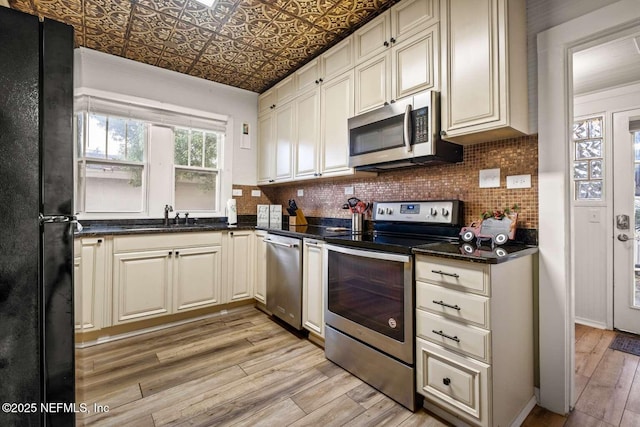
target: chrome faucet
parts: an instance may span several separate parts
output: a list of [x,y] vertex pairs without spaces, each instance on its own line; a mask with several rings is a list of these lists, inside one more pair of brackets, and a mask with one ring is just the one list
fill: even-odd
[[169,226],[169,218],[168,216],[169,212],[173,212],[173,207],[170,205],[165,205],[164,210],[164,226]]

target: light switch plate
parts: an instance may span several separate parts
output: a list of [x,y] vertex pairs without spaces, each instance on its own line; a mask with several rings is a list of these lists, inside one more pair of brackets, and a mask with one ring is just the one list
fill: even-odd
[[479,188],[495,188],[500,187],[500,171],[499,167],[494,169],[484,169],[479,171]]
[[344,194],[347,195],[353,195],[354,193],[354,187],[352,186],[348,186],[350,187],[344,187]]
[[232,189],[232,196],[242,196],[243,194],[243,190],[241,189]]
[[530,173],[525,175],[517,175],[507,176],[506,179],[507,189],[525,188],[531,188],[531,177]]
[[254,197],[260,197],[261,195],[261,190],[251,190],[251,196]]
[[302,189],[298,189],[297,192],[297,197],[303,197],[304,195],[304,190]]

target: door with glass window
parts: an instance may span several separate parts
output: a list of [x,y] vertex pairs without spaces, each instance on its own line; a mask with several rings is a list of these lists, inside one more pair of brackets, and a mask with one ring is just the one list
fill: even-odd
[[614,186],[614,218],[613,231],[614,263],[613,267],[614,295],[614,328],[621,330],[640,334],[640,109],[636,109],[613,114]]

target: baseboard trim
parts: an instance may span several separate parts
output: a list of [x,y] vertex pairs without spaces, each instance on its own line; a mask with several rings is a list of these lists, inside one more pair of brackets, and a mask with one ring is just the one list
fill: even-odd
[[604,329],[602,330],[612,329],[607,327],[606,323],[598,322],[587,319],[576,317],[575,319],[575,323],[587,326],[598,329]]
[[523,409],[517,417],[516,417],[511,426],[514,427],[518,427],[522,425],[527,417],[535,406],[536,406],[537,402],[536,396],[534,395]]
[[226,315],[250,306],[254,305],[254,300],[247,300],[225,304],[204,309],[156,318],[109,327],[76,335],[75,348],[84,348],[119,340],[164,329],[189,323],[205,319]]

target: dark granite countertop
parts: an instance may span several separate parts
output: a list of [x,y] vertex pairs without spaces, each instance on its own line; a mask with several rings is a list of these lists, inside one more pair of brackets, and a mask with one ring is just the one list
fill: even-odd
[[350,234],[351,232],[349,228],[337,226],[313,225],[298,225],[296,226],[291,226],[280,228],[282,229],[276,228],[256,227],[255,229],[267,231],[268,233],[280,235],[288,237],[299,238],[311,238],[321,240],[323,240],[327,237]]
[[165,226],[161,223],[157,224],[124,224],[120,225],[110,224],[95,224],[84,226],[82,231],[74,233],[76,237],[95,237],[109,235],[134,235],[156,233],[206,232],[215,231],[251,230],[255,228],[255,223],[240,223],[236,225],[231,225],[221,222],[212,222],[214,223],[182,224]]
[[534,254],[538,252],[538,247],[516,242],[509,242],[501,246],[497,246],[493,249],[489,246],[482,246],[478,247],[473,243],[451,242],[438,242],[419,246],[412,248],[415,254],[429,255],[452,259],[456,259],[466,261],[492,264],[496,264],[508,261],[517,258]]

